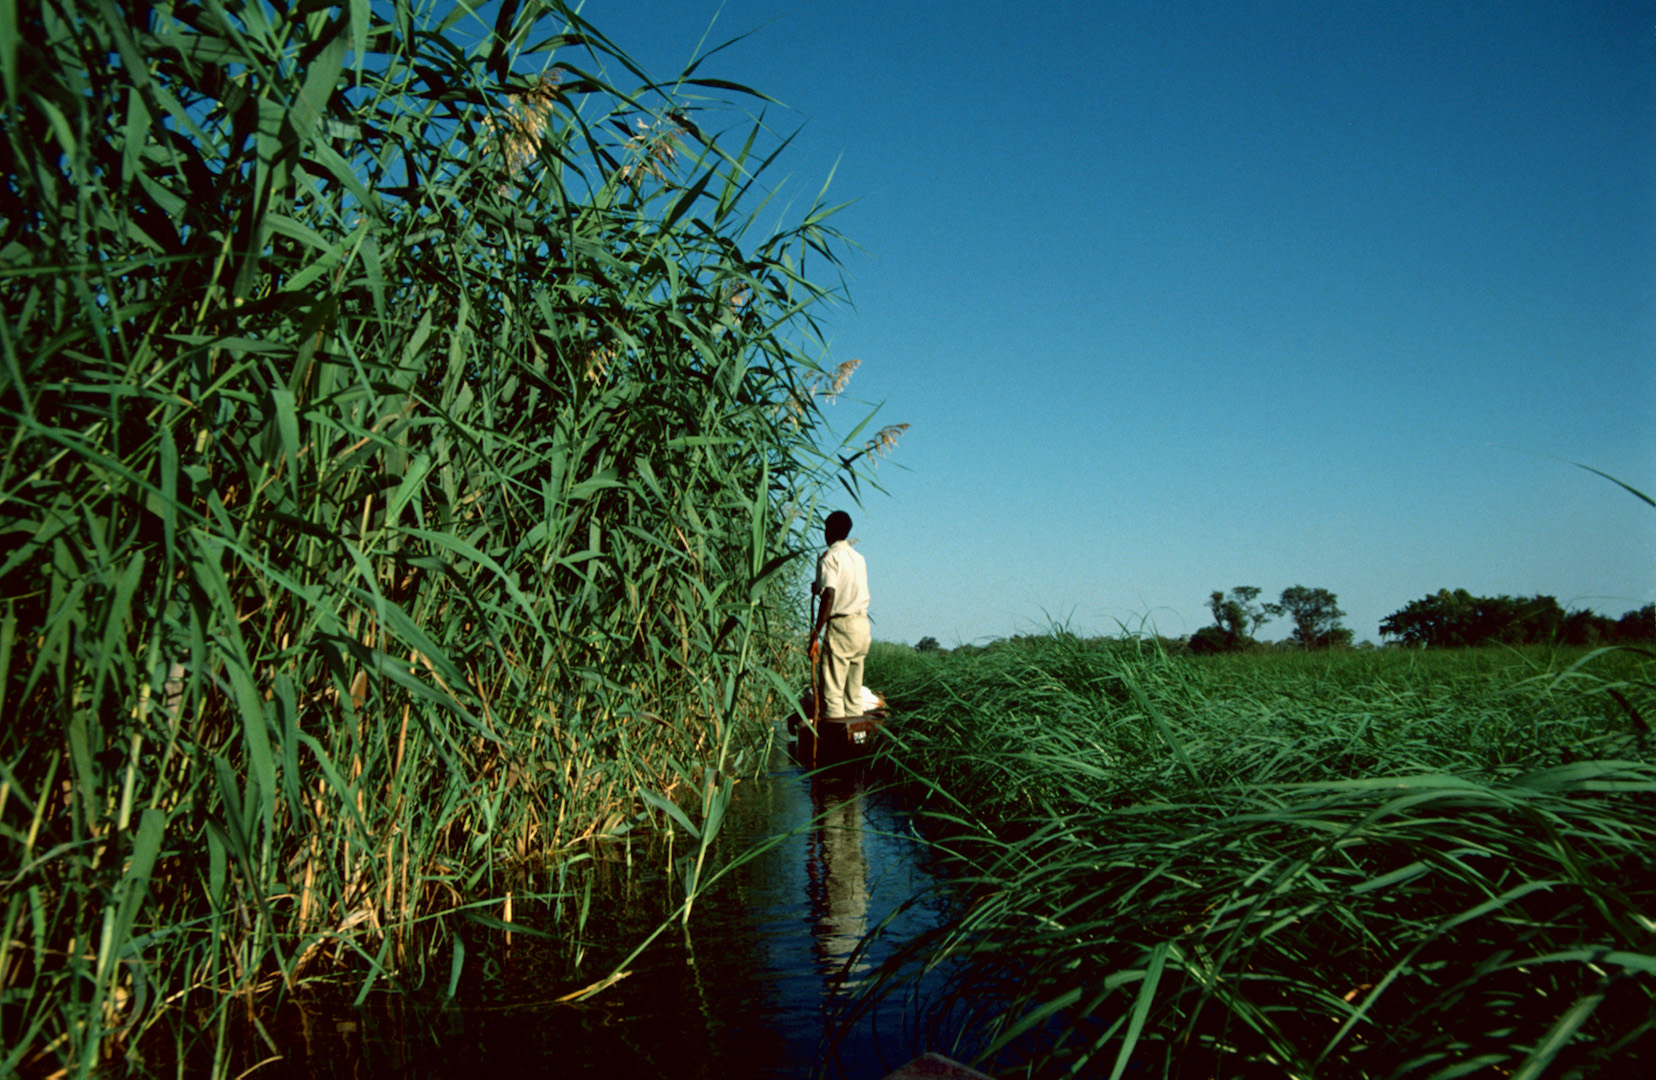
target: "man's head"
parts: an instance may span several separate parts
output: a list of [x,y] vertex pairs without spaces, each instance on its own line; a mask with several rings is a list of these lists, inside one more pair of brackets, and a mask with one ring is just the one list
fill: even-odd
[[849,535],[852,527],[852,519],[845,511],[834,511],[826,518],[824,532],[826,541],[830,544],[846,539]]

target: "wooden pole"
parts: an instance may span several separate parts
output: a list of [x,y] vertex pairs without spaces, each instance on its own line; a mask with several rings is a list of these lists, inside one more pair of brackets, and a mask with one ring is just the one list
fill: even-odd
[[820,722],[822,707],[822,689],[820,677],[820,666],[817,656],[812,656],[812,708],[811,729],[812,741],[810,759],[810,768],[815,769],[817,761],[818,746],[820,742]]

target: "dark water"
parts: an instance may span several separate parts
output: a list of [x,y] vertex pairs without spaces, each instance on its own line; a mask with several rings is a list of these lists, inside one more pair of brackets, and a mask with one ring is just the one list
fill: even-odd
[[[880,1077],[929,1047],[900,999],[889,1002],[846,1032],[833,1021],[836,996],[853,989],[895,945],[942,921],[945,904],[901,798],[867,771],[807,777],[780,752],[769,775],[740,783],[716,848],[718,863],[768,837],[788,834],[774,847],[735,869],[695,903],[687,934],[676,922],[631,966],[632,974],[584,1004],[559,1004],[552,999],[602,975],[662,920],[681,894],[669,888],[662,851],[608,852],[597,864],[582,967],[572,973],[567,911],[556,944],[515,937],[511,950],[502,948],[499,933],[469,926],[466,974],[454,1002],[444,1002],[447,967],[421,990],[371,997],[361,1008],[315,1007],[291,1011],[280,1038],[284,1060],[266,1065],[261,1074],[322,1077],[498,1075],[670,1077]],[[883,932],[859,954],[865,934],[889,918]],[[519,924],[533,924],[533,912],[518,915]]]

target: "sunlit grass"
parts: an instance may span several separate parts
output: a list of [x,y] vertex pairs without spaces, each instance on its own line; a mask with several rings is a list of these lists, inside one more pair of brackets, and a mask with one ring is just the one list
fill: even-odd
[[1083,642],[1062,634],[963,656],[922,656],[889,647],[876,653],[868,678],[908,705],[897,758],[931,806],[933,840],[952,857],[966,887],[959,918],[888,965],[876,994],[896,991],[924,966],[955,971],[952,996],[933,1003],[931,1043],[975,1051],[1001,1075],[1448,1076],[1495,1070],[1510,1075],[1585,1075],[1649,1051],[1656,1026],[1656,776],[1647,735],[1608,688],[1650,712],[1652,657],[1640,652],[1341,653],[1173,659],[1149,642]]
[[[0,437],[0,694],[0,1072],[85,1072],[145,1051],[222,1073],[228,1005],[332,971],[350,972],[362,993],[393,978],[452,985],[464,957],[446,938],[444,914],[465,910],[503,921],[526,892],[578,910],[548,858],[588,840],[621,834],[653,813],[646,791],[695,826],[684,889],[696,892],[731,776],[756,761],[792,668],[788,586],[819,487],[885,444],[828,445],[819,404],[833,383],[812,313],[837,291],[829,208],[812,202],[793,226],[767,232],[754,222],[772,149],[763,122],[719,132],[721,100],[753,94],[688,73],[668,89],[648,83],[611,41],[556,2],[508,5],[498,36],[453,34],[454,5],[106,5],[72,1],[19,7],[20,34],[3,47],[7,208],[0,212]],[[595,73],[608,69],[640,80],[617,88]]]

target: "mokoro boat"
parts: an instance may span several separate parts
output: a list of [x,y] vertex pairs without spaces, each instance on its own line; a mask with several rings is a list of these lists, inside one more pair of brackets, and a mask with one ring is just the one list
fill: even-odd
[[[884,697],[874,693],[875,703],[872,708],[865,702],[865,713],[855,717],[823,717],[816,722],[814,733],[810,723],[801,721],[797,716],[789,717],[789,729],[796,737],[794,752],[798,761],[808,769],[866,756],[873,753],[889,714]],[[807,717],[811,717],[814,704],[811,691],[807,690],[800,702],[800,711]]]

